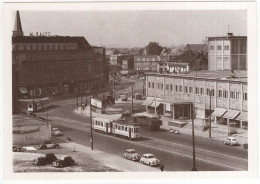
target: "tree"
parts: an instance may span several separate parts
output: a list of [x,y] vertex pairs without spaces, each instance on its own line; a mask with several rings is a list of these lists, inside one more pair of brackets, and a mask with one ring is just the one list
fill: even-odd
[[114,50],[113,53],[114,55],[118,55],[119,54],[119,50],[115,49],[117,50]]
[[144,52],[144,48],[140,48],[138,51],[138,55],[141,56],[142,56]]
[[159,43],[155,42],[151,42],[145,47],[147,55],[160,55],[160,54],[163,49],[164,48],[160,46]]

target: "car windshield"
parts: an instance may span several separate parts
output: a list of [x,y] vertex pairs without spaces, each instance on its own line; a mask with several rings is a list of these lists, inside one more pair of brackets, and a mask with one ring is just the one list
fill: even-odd
[[232,141],[236,141],[236,139],[232,139]]
[[136,153],[136,151],[130,151],[131,154]]
[[148,158],[154,158],[154,155],[149,155]]

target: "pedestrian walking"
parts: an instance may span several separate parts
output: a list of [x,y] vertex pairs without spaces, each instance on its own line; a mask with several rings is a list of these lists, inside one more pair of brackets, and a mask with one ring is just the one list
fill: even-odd
[[162,164],[161,163],[160,168],[161,172],[165,171],[164,170],[164,165]]

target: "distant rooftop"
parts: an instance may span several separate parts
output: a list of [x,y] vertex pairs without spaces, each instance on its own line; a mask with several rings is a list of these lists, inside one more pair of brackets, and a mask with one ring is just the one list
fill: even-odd
[[210,70],[201,70],[199,71],[193,71],[189,73],[185,74],[164,73],[158,73],[160,72],[154,73],[145,73],[148,75],[153,75],[172,76],[179,76],[186,77],[199,78],[208,79],[212,79],[217,80],[215,79],[222,80],[234,81],[243,82],[247,82],[247,70],[234,70],[233,74],[230,70],[208,71]]
[[247,38],[247,36],[236,36],[232,34],[234,33],[227,33],[227,35],[225,36],[219,36],[207,37],[208,40],[213,39],[236,39]]

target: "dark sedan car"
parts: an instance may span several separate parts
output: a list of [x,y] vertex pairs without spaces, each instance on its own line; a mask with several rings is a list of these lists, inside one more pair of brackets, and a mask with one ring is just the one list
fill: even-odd
[[53,162],[54,167],[65,167],[75,165],[75,161],[73,160],[71,156],[66,156],[62,159],[59,159]]
[[44,165],[53,163],[56,159],[57,161],[57,158],[54,153],[50,153],[42,155],[39,157],[34,159],[33,162],[34,165]]

